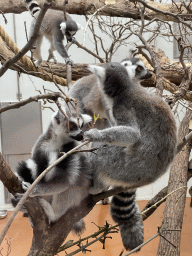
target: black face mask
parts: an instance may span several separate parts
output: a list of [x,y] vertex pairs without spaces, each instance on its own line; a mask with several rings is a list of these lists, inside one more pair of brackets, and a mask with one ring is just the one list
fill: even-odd
[[67,40],[67,42],[72,42],[72,38],[73,38],[69,32],[67,30],[65,33]]

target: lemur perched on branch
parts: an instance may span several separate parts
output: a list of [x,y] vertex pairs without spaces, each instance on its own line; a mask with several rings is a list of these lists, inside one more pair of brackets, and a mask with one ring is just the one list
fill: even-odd
[[[79,152],[68,156],[49,171],[33,189],[30,195],[30,197],[38,196],[40,204],[41,204],[48,218],[50,224],[55,222],[69,210],[70,208],[81,204],[81,201],[87,197],[89,193],[88,192],[91,182],[90,170],[87,158],[83,152]],[[36,142],[32,150],[31,156],[28,160],[20,162],[17,167],[16,174],[22,182],[24,190],[27,190],[31,184],[46,168],[52,164],[61,156],[61,152],[67,152],[79,144],[79,141],[83,139],[83,134],[81,129],[84,124],[91,121],[91,117],[88,115],[79,115],[79,118],[75,113],[68,117],[65,111],[65,116],[59,111],[53,115],[52,120],[46,132],[42,134]],[[79,232],[83,229],[84,226],[82,221],[74,228]],[[17,199],[11,199],[14,206],[18,203],[21,195],[19,195]],[[81,224],[82,227],[78,226]]]
[[[67,20],[64,20],[64,14],[62,11],[49,9],[46,13],[44,18],[42,22],[38,37],[35,44],[33,53],[36,60],[36,66],[39,67],[42,61],[41,51],[40,47],[41,47],[43,37],[45,36],[50,42],[48,61],[52,58],[56,64],[56,59],[52,51],[56,50],[62,56],[67,64],[73,65],[73,61],[69,57],[67,52],[63,44],[64,37],[66,36],[67,42],[71,42],[74,36],[78,30],[83,29],[82,26],[73,20],[68,13],[66,14]],[[37,1],[31,0],[25,0],[29,10],[33,17],[30,28],[29,39],[33,35],[34,31],[35,23],[41,9]]]
[[93,185],[89,191],[92,194],[96,194],[108,188],[109,186],[125,188],[126,192],[121,193],[113,197],[111,205],[111,213],[113,218],[120,226],[120,230],[124,246],[127,250],[135,248],[143,242],[143,228],[142,217],[135,200],[135,194],[136,188],[149,184],[153,182],[165,173],[173,159],[176,152],[177,138],[177,132],[175,120],[170,108],[160,97],[154,94],[150,93],[138,83],[134,83],[132,79],[137,73],[142,71],[146,74],[148,73],[140,66],[123,67],[120,63],[109,63],[103,66],[89,66],[90,71],[97,76],[98,81],[98,85],[102,93],[103,98],[107,107],[103,106],[104,112],[110,123],[111,127],[102,130],[92,129],[84,133],[84,139],[88,140],[93,143],[89,146],[98,148],[95,155],[89,153],[89,160],[93,177]]

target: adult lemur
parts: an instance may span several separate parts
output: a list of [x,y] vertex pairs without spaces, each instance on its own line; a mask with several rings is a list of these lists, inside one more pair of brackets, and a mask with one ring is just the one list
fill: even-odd
[[[44,35],[50,42],[48,61],[52,59],[56,62],[55,55],[54,57],[53,51],[56,50],[64,59],[67,64],[73,65],[72,61],[69,57],[65,48],[63,44],[64,37],[66,37],[67,41],[72,41],[73,37],[78,30],[82,29],[82,26],[76,22],[66,13],[67,21],[64,20],[64,14],[62,11],[49,9],[46,13],[41,26],[38,38],[36,40],[34,52],[33,52],[35,59],[37,59],[36,63],[35,63],[38,68],[42,62],[41,49],[40,49],[42,41]],[[34,27],[36,22],[36,18],[38,17],[40,10],[40,6],[36,1],[32,0],[25,0],[29,10],[33,17],[30,28],[29,38],[31,37],[34,31]]]
[[111,213],[114,220],[120,224],[120,229],[123,242],[126,249],[131,249],[136,247],[143,242],[143,229],[142,218],[138,207],[135,202],[135,188],[152,183],[163,174],[165,173],[175,154],[177,141],[175,119],[168,105],[159,97],[150,93],[144,88],[140,84],[132,82],[125,67],[118,63],[110,63],[103,66],[90,66],[90,70],[98,77],[99,85],[107,101],[110,123],[115,124],[111,127],[103,130],[92,129],[84,133],[84,139],[91,141],[90,147],[98,147],[96,154],[89,154],[89,159],[93,176],[93,186],[90,190],[90,193],[95,194],[111,186],[117,187],[124,187],[125,189],[134,188],[134,189],[113,197],[111,208]]
[[[88,191],[90,183],[89,169],[87,159],[84,153],[76,153],[68,156],[47,173],[41,181],[35,186],[29,197],[40,196],[40,202],[44,209],[50,223],[54,222],[64,215],[67,210],[72,207],[80,204],[82,200],[88,196]],[[50,165],[56,161],[61,156],[60,152],[67,152],[79,144],[77,141],[83,139],[81,127],[86,123],[91,121],[91,117],[87,115],[79,115],[79,118],[74,114],[67,119],[59,110],[53,117],[51,122],[46,132],[41,135],[35,144],[32,150],[31,156],[28,160],[20,162],[17,167],[16,172],[23,185],[23,187],[27,189],[32,182]],[[12,199],[13,205],[17,204],[17,200]]]

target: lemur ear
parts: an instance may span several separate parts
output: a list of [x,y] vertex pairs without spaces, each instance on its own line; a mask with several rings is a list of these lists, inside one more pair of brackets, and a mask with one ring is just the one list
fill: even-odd
[[66,26],[66,22],[62,22],[60,25],[60,30],[61,30],[63,34],[65,34]]
[[76,22],[78,29],[79,30],[83,30],[84,28],[82,25]]
[[83,118],[84,124],[88,123],[92,121],[92,117],[89,115],[85,114],[81,114],[82,118]]
[[105,68],[104,68],[100,66],[93,65],[89,65],[88,68],[91,72],[97,76],[101,81],[104,81],[105,79],[105,75],[106,71],[105,73]]
[[[60,110],[59,110],[53,114],[52,118],[52,122],[53,126],[55,123],[59,125],[60,125],[60,124],[65,117],[64,118],[63,112],[62,114]],[[63,106],[62,109],[65,114],[66,114],[65,108]]]
[[60,111],[58,111],[54,113],[52,117],[52,123],[53,125],[58,124],[59,126],[60,122]]

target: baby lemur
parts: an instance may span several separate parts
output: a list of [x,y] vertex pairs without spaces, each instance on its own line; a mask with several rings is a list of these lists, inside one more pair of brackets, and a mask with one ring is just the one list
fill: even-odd
[[99,193],[110,186],[119,187],[123,187],[128,192],[114,196],[111,206],[111,213],[114,220],[120,224],[120,230],[124,246],[128,250],[136,247],[143,242],[143,229],[142,218],[138,207],[135,202],[135,189],[153,182],[166,172],[175,155],[177,142],[177,132],[175,120],[170,108],[161,98],[154,94],[150,93],[138,83],[133,83],[125,67],[118,63],[109,63],[104,66],[89,66],[90,71],[97,76],[99,86],[107,103],[108,119],[113,126],[102,130],[92,129],[84,133],[84,139],[89,140],[91,143],[90,147],[98,147],[96,154],[89,154],[89,159],[91,168],[93,175],[93,185],[89,192],[93,194]]
[[[67,42],[71,42],[74,36],[78,30],[82,29],[82,26],[73,20],[68,13],[66,14],[67,20],[64,20],[64,14],[62,11],[49,9],[46,13],[42,22],[38,37],[35,43],[34,49],[33,53],[36,60],[37,60],[35,64],[38,68],[40,66],[42,61],[41,50],[40,48],[42,43],[43,36],[45,36],[50,42],[48,61],[52,58],[56,64],[56,59],[52,51],[56,50],[62,56],[67,64],[73,65],[73,61],[69,57],[67,52],[63,44],[64,37],[66,36]],[[35,23],[40,11],[40,7],[37,1],[31,0],[25,0],[29,10],[33,17],[30,28],[29,39],[33,35],[34,31]]]
[[[82,200],[88,196],[88,191],[90,184],[89,165],[85,153],[78,153],[69,155],[63,160],[49,171],[34,188],[31,193],[30,197],[38,196],[40,203],[44,209],[50,223],[53,223],[66,213],[67,210],[75,206],[80,205]],[[78,145],[78,141],[83,139],[82,131],[80,128],[86,123],[91,121],[91,116],[80,114],[78,120],[76,114],[73,114],[67,118],[59,111],[53,115],[52,120],[46,132],[42,134],[36,142],[32,150],[31,156],[28,160],[20,162],[17,167],[16,172],[17,175],[22,182],[24,189],[27,189],[33,182],[48,166],[52,164],[61,156],[61,152],[67,152]],[[13,198],[13,205],[17,204]]]

